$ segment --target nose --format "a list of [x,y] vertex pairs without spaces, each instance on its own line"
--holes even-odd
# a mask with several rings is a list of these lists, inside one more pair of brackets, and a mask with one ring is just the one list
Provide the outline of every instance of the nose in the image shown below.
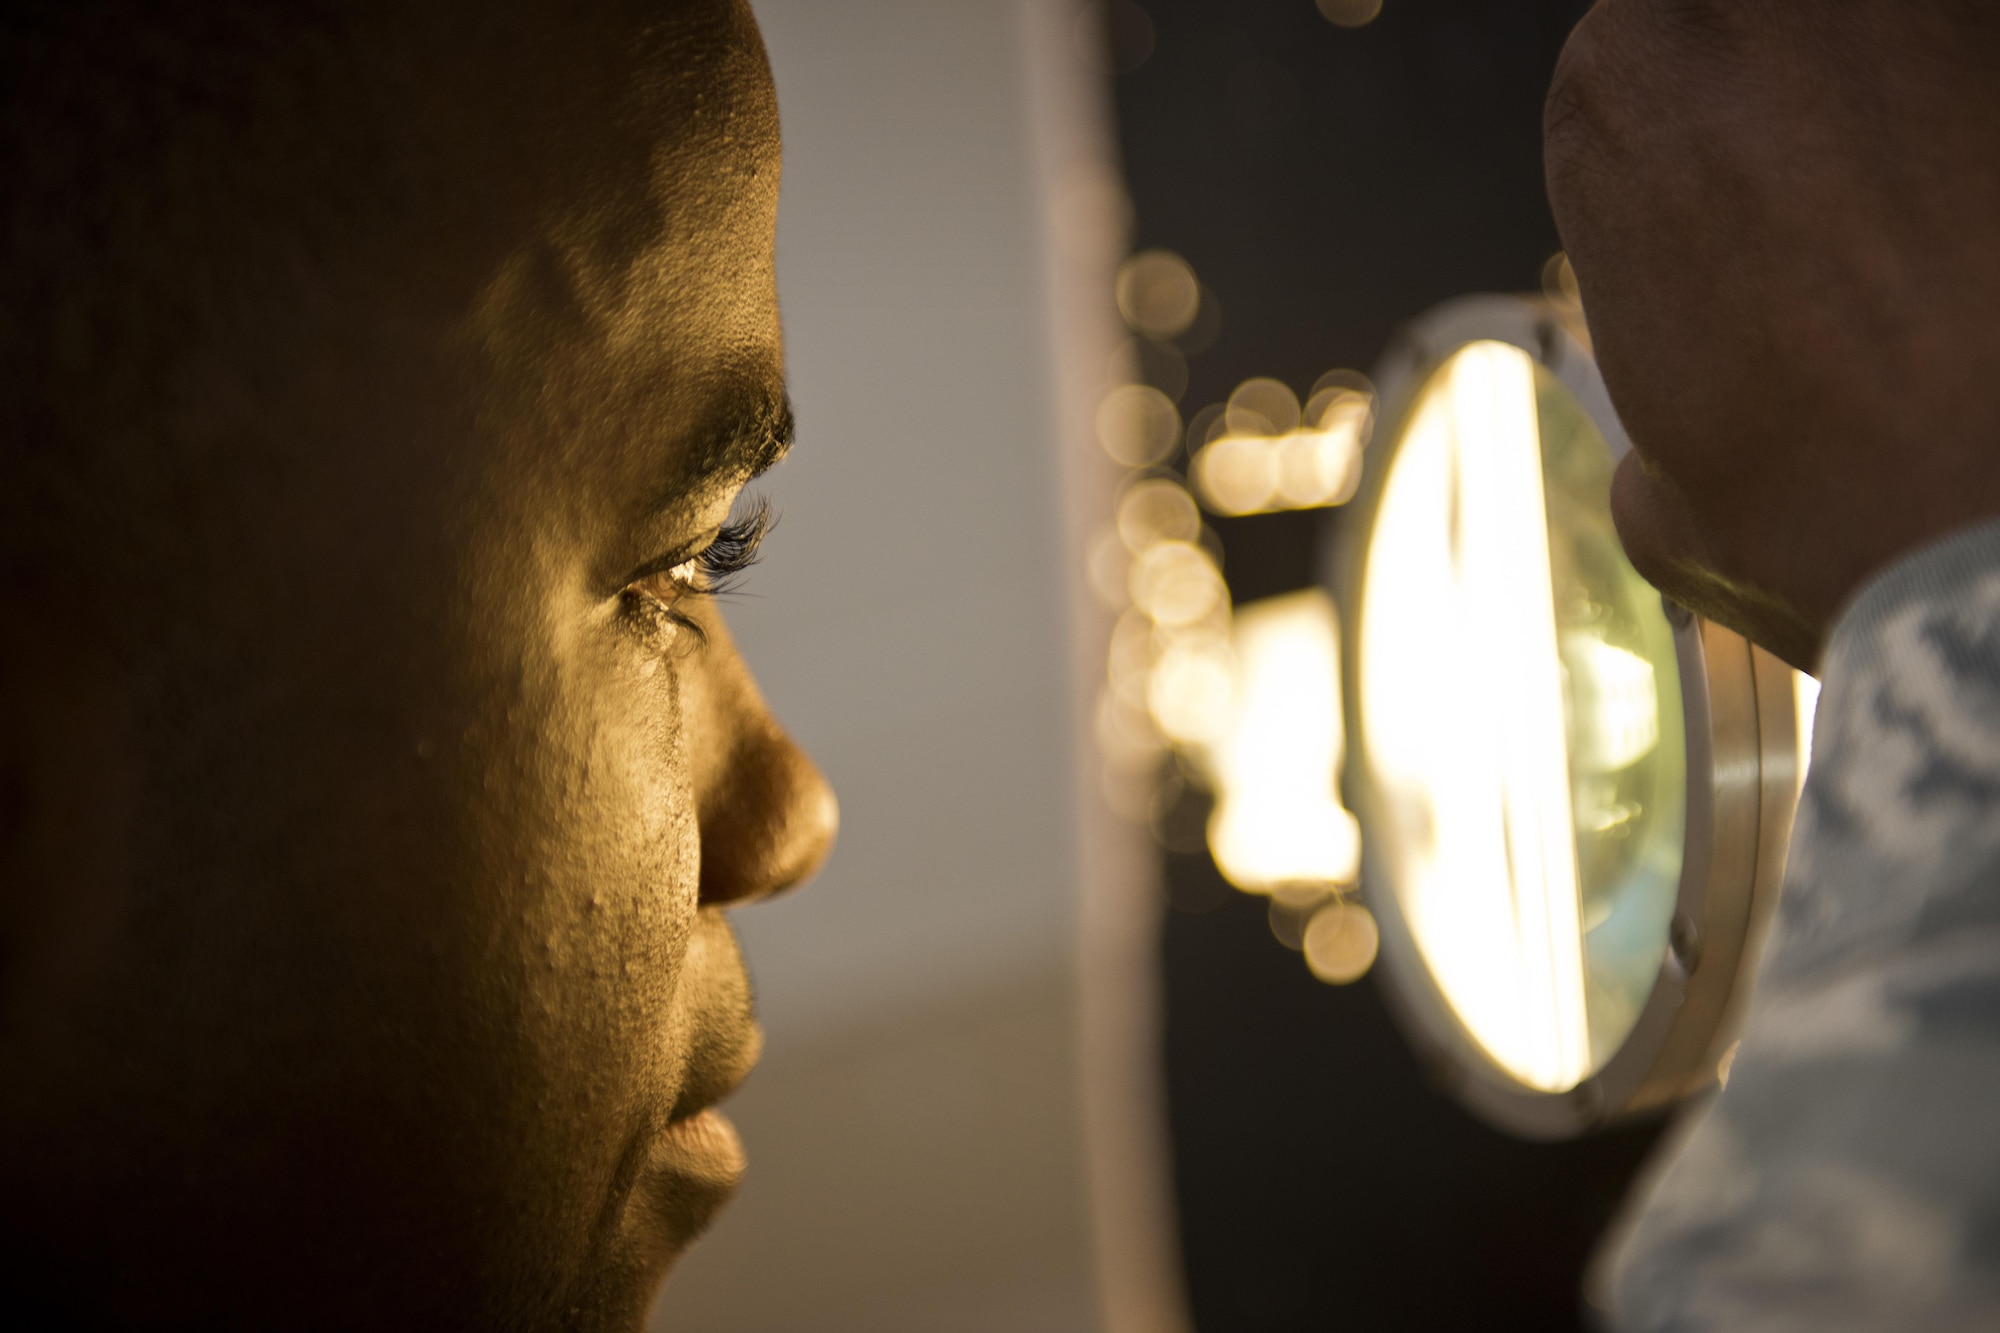
[[774,722],[735,746],[719,783],[700,804],[699,824],[702,847],[700,898],[704,905],[728,905],[777,893],[805,882],[819,869],[834,843],[838,821],[837,804],[831,788],[814,764]]
[[708,643],[700,650],[701,667],[683,699],[695,752],[696,797],[701,848],[700,901],[709,906],[739,904],[802,884],[820,868],[835,841],[839,816],[833,791],[816,766],[777,723],[718,616],[705,616]]

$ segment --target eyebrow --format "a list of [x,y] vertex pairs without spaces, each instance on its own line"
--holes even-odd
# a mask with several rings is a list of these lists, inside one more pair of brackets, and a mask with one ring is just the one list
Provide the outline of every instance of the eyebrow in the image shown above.
[[795,441],[795,419],[789,397],[781,385],[748,392],[722,415],[717,428],[703,433],[701,445],[687,463],[684,475],[690,487],[720,480],[746,481],[767,471],[786,456]]

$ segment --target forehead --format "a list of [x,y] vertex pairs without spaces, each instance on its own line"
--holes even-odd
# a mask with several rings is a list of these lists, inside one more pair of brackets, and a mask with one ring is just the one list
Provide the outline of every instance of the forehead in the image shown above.
[[516,17],[493,20],[502,36],[459,56],[466,102],[439,114],[443,124],[465,124],[466,159],[450,168],[491,214],[441,220],[439,249],[450,250],[462,235],[485,235],[490,245],[451,301],[466,301],[474,332],[505,378],[567,408],[576,443],[633,444],[635,431],[656,447],[676,422],[715,415],[714,401],[778,379],[780,363],[773,254],[780,158],[776,98],[760,36],[744,0],[532,0]]
[[[231,0],[132,8],[116,0],[85,1],[0,19],[0,267],[10,328],[0,341],[0,388],[68,442],[34,486],[0,473],[0,529],[17,506],[51,514],[32,535],[65,568],[165,567],[189,526],[215,534],[201,559],[227,571],[291,549],[316,568],[310,531],[334,548],[381,529],[383,497],[413,514],[435,494],[459,495],[464,468],[510,476],[492,450],[496,429],[545,458],[616,465],[571,468],[624,492],[656,496],[676,485],[677,460],[699,460],[732,433],[730,401],[769,404],[782,390],[771,248],[778,188],[775,92],[748,5],[729,0],[444,0],[420,5],[336,7],[303,24],[290,7]],[[133,554],[122,562],[88,549],[108,507]],[[206,563],[183,582],[188,590],[223,587]],[[190,518],[183,495],[215,509]],[[131,449],[135,421],[149,443]]]
[[630,318],[681,289],[698,300],[744,287],[744,280],[768,274],[777,199],[779,148],[776,99],[760,38],[746,5],[702,0],[660,5],[649,21],[583,25],[577,37],[587,47],[554,87],[539,130],[549,197],[534,201],[535,237],[558,253],[576,285],[578,300],[597,318]]
[[689,483],[721,462],[713,441],[782,403],[782,368],[773,259],[779,151],[775,97],[760,40],[744,5],[661,5],[653,22],[583,34],[593,45],[552,92],[549,171],[474,303],[470,328],[519,416],[559,411],[567,425],[555,451],[571,460],[653,472],[643,485],[654,494]]

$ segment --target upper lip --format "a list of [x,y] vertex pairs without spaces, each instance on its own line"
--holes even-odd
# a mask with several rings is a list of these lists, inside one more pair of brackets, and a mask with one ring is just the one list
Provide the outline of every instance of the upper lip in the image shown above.
[[732,1032],[729,1039],[702,1048],[689,1066],[686,1079],[669,1115],[670,1123],[691,1118],[710,1108],[734,1092],[748,1076],[760,1057],[764,1042],[762,1029],[754,1020],[746,1018],[742,1027]]
[[694,932],[682,961],[681,996],[684,1003],[682,1037],[687,1057],[679,1089],[668,1112],[669,1123],[693,1118],[730,1094],[746,1079],[763,1050],[764,1038],[756,1017],[749,979],[736,938],[722,912],[704,907],[696,917]]

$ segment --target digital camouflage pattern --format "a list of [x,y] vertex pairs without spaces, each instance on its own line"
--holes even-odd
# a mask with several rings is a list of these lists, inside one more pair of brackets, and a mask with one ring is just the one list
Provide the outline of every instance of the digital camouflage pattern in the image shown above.
[[1724,1089],[1688,1123],[1602,1257],[1591,1298],[1618,1333],[1931,1333],[2000,1330],[2000,524],[1988,524],[1921,550],[1873,579],[1838,622],[1826,654],[1814,749],[1783,891],[1744,1038]]

